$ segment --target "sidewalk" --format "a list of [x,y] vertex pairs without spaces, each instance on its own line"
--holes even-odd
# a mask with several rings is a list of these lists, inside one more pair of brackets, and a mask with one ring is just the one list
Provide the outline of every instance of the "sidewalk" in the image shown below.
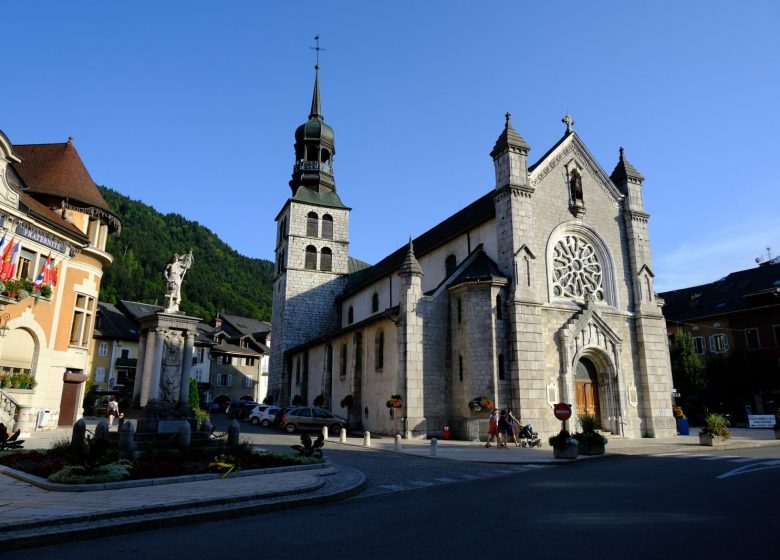
[[[19,548],[168,526],[276,510],[343,499],[361,492],[366,486],[365,475],[354,469],[327,463],[321,468],[263,472],[224,479],[194,480],[172,484],[139,486],[128,481],[127,487],[97,491],[67,492],[48,490],[0,473],[0,537],[7,547]],[[496,463],[533,464],[569,464],[601,457],[580,457],[575,462],[554,459],[550,448],[545,441],[542,448],[484,448],[484,442],[437,441],[437,457],[431,457],[431,442],[424,440],[402,440],[399,453],[430,457],[434,460],[449,460]],[[705,454],[715,449],[699,446],[697,434],[665,439],[630,440],[619,438],[609,439],[606,456],[675,453]],[[725,450],[780,445],[772,430],[748,430],[732,429],[732,438]],[[69,428],[33,434],[25,442],[25,448],[44,448],[70,436]],[[395,438],[374,436],[370,449],[395,453]],[[331,437],[326,445],[331,448],[364,447],[363,437],[349,437],[345,444]]]

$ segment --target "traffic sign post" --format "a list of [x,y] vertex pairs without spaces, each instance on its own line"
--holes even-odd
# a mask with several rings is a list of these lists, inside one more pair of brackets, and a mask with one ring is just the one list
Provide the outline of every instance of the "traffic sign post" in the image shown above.
[[554,409],[553,411],[556,418],[562,422],[562,430],[566,430],[566,421],[571,417],[572,413],[572,405],[565,403],[558,403],[554,405]]

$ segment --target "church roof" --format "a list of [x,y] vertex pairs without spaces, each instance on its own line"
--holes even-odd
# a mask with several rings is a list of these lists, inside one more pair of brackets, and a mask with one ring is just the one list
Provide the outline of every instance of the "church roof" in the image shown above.
[[[495,205],[493,199],[494,192],[491,191],[413,240],[416,256],[420,257],[432,251],[461,234],[495,217]],[[339,299],[342,299],[381,278],[397,271],[405,259],[408,247],[408,243],[403,246],[373,266],[353,273],[348,276],[346,288]]]
[[319,192],[309,188],[298,188],[292,199],[297,201],[320,206],[348,209],[342,202],[338,194],[334,191]]
[[163,310],[161,306],[126,300],[120,300],[118,308],[121,311],[128,314],[133,318],[137,320],[141,317]]
[[667,321],[680,322],[701,319],[705,317],[716,316],[780,304],[780,262],[771,261],[754,268],[735,272],[713,283],[658,294],[665,302],[663,313]]
[[495,262],[485,253],[483,248],[479,247],[478,253],[470,263],[461,271],[457,275],[448,285],[452,286],[464,283],[475,282],[488,281],[496,279],[506,279],[505,275],[501,273]]
[[627,159],[624,154],[624,149],[621,147],[619,151],[620,154],[618,163],[610,176],[611,180],[616,184],[622,183],[624,181],[628,178],[633,178],[641,181],[645,179],[632,164]]
[[88,172],[71,141],[65,143],[14,145],[15,151],[22,161],[12,165],[25,184],[28,193],[53,196],[96,207],[111,213],[111,211]]

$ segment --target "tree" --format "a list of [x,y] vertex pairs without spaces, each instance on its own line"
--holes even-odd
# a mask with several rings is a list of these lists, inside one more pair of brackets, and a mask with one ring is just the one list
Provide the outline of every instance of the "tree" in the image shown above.
[[688,394],[693,391],[707,387],[707,378],[704,373],[704,368],[701,360],[696,353],[691,334],[687,332],[681,332],[676,334],[670,352],[672,372],[675,385],[679,392]]

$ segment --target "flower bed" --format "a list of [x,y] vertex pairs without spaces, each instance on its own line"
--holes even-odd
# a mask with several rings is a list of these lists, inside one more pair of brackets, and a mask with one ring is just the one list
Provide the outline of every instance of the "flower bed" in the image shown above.
[[[151,478],[162,478],[186,475],[270,468],[305,464],[322,463],[322,458],[301,457],[292,455],[252,452],[246,445],[233,448],[190,449],[185,451],[167,450],[147,453],[144,457],[130,462],[126,477],[119,468],[116,477],[106,480],[135,480]],[[73,456],[67,446],[60,446],[46,451],[28,450],[0,454],[0,463],[10,468],[47,479],[67,468],[76,467],[79,472],[71,477],[55,477],[57,482],[71,483],[102,482],[100,469],[120,464],[117,451],[113,448],[107,451],[104,459],[97,464],[91,465],[90,473],[94,472],[98,479],[94,480],[84,480],[84,463]]]

